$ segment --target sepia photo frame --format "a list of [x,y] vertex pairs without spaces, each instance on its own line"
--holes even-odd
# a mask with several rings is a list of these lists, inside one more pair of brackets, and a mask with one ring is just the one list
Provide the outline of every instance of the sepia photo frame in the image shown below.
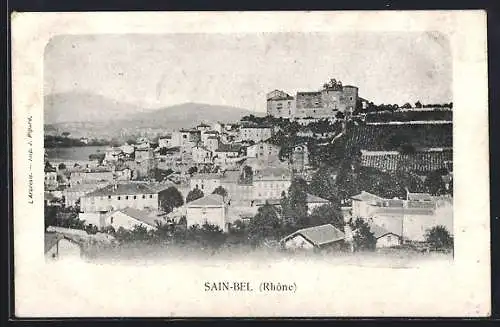
[[[484,11],[354,12],[171,13],[15,13],[12,18],[13,149],[14,197],[14,272],[16,317],[104,317],[127,316],[162,317],[212,317],[345,316],[462,316],[473,317],[490,315],[490,276],[488,142],[488,94],[486,42],[486,15]],[[147,266],[58,266],[56,270],[45,265],[41,252],[32,249],[42,248],[41,221],[43,197],[43,93],[42,88],[43,51],[50,38],[58,34],[143,33],[156,33],[160,30],[170,33],[208,33],[318,31],[331,32],[361,30],[360,19],[373,22],[369,31],[438,31],[449,37],[453,55],[454,145],[455,184],[454,213],[455,252],[453,264],[430,264],[414,269],[378,269],[366,271],[351,268],[339,269],[335,281],[330,284],[329,274],[336,272],[321,263],[305,260],[306,265],[292,271],[286,262],[271,263],[245,262],[237,269],[229,262],[216,262],[213,267],[197,270],[196,261],[184,263],[174,268]],[[267,279],[297,284],[295,294],[218,294],[204,292],[204,282],[220,279],[253,281],[258,284]],[[88,286],[72,288],[70,282]],[[334,27],[330,22],[332,16],[338,23]],[[466,21],[468,29],[459,28]],[[472,116],[469,107],[475,110]]]

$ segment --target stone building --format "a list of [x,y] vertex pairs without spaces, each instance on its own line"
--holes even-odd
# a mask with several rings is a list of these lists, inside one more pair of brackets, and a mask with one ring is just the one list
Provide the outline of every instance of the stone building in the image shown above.
[[345,112],[351,113],[355,110],[358,99],[358,89],[356,86],[344,85],[339,81],[332,79],[329,82],[324,84],[322,89],[317,91],[297,92],[295,98],[280,90],[274,90],[267,95],[267,114],[276,117],[295,119],[301,119],[310,118],[315,119],[334,118],[338,112],[346,113]]

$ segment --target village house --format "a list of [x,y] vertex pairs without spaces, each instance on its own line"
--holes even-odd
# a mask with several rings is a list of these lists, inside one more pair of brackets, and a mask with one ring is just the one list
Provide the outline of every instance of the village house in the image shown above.
[[275,161],[279,158],[279,154],[281,147],[267,142],[259,142],[255,144],[248,146],[246,150],[247,157],[254,158],[267,162],[271,161]]
[[222,196],[217,194],[210,194],[188,203],[186,213],[187,226],[197,225],[201,226],[205,223],[207,223],[219,226],[224,232],[228,232],[227,211],[227,206]]
[[128,145],[130,144],[126,143],[120,147],[121,150],[123,154],[123,158],[126,160],[129,160],[134,159],[135,149],[136,148],[132,145]]
[[231,165],[241,159],[242,149],[241,145],[235,144],[225,144],[221,143],[217,149],[214,154],[214,163],[222,166]]
[[190,190],[197,188],[201,190],[206,194],[212,193],[217,187],[221,186],[221,175],[217,173],[198,173],[193,175],[190,179]]
[[104,169],[100,169],[94,168],[96,169],[90,169],[76,170],[71,172],[70,177],[70,187],[81,184],[89,183],[106,182],[112,182],[114,179],[114,175],[112,171],[106,168]]
[[220,181],[220,185],[227,191],[228,195],[228,203],[232,206],[249,206],[253,198],[253,191],[254,187],[251,179],[244,179],[244,171],[235,170],[231,171],[223,171]]
[[211,128],[211,126],[207,124],[202,122],[203,123],[201,123],[196,126],[196,130],[200,131],[202,133],[209,131]]
[[172,136],[170,135],[165,135],[167,136],[160,137],[158,140],[158,144],[159,148],[169,148],[173,146],[172,143]]
[[141,210],[144,209],[159,210],[159,190],[150,188],[146,183],[129,182],[127,183],[115,183],[96,190],[87,194],[81,198],[81,211],[79,218],[97,226],[102,225],[102,220],[105,215],[110,212],[129,207]]
[[241,126],[239,132],[239,139],[242,141],[251,141],[258,142],[267,140],[273,136],[273,130],[272,126],[268,125],[248,124],[248,123]]
[[376,239],[376,248],[380,248],[395,247],[400,245],[401,243],[400,231],[396,231],[392,232],[382,227],[375,224],[371,224],[370,229]]
[[254,172],[253,181],[253,199],[256,200],[277,199],[281,198],[282,192],[287,192],[291,184],[291,179],[292,175],[289,169],[278,167],[269,167],[264,169],[260,170]]
[[153,150],[147,143],[143,143],[143,144],[137,146],[135,150],[135,161],[140,162],[146,160],[148,160],[153,159],[154,155]]
[[323,249],[327,248],[340,250],[344,248],[345,244],[344,243],[345,237],[344,233],[330,224],[322,225],[301,229],[285,237],[280,241],[281,245],[284,249],[292,250],[305,249],[303,250]]
[[56,168],[52,167],[48,167],[46,166],[44,170],[44,186],[45,190],[50,191],[56,190],[59,184],[57,178],[57,173]]
[[106,227],[110,226],[117,230],[121,227],[127,230],[132,230],[135,226],[139,226],[143,227],[147,230],[153,230],[157,229],[157,221],[161,223],[163,219],[159,216],[157,211],[135,209],[135,208],[126,207],[122,209],[117,210],[111,213],[105,218],[103,226],[97,226],[100,227]]
[[123,157],[123,153],[121,149],[118,147],[110,147],[106,149],[105,148],[105,153],[104,162],[108,163],[111,162],[115,162],[119,159]]
[[171,137],[171,146],[190,147],[188,148],[195,146],[201,139],[201,132],[195,129],[180,129],[182,130],[172,132]]
[[371,224],[375,224],[390,231],[398,231],[403,240],[420,241],[425,240],[425,234],[427,230],[437,225],[443,225],[451,234],[453,231],[453,213],[451,199],[439,199],[425,200],[429,196],[424,194],[415,199],[416,195],[410,195],[411,200],[395,199],[385,199],[376,195],[367,192],[364,192],[352,197],[352,218],[360,217],[367,221]]
[[208,136],[210,137],[206,138],[205,142],[203,142],[203,144],[206,148],[212,152],[215,152],[219,147],[220,142],[218,137],[216,136]]
[[82,196],[83,196],[98,189],[103,188],[111,183],[107,181],[102,182],[100,181],[91,181],[88,182],[71,186],[62,191],[63,199],[64,197],[64,202],[66,207],[75,206]]
[[193,163],[198,164],[210,164],[214,161],[213,160],[212,152],[204,147],[200,146],[196,146],[192,148],[192,159]]

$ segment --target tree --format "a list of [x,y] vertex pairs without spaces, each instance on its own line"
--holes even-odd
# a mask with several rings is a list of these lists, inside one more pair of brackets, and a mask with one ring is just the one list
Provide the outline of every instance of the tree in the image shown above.
[[406,103],[401,107],[404,109],[411,109],[412,108],[411,104],[407,102],[408,103]]
[[344,219],[341,211],[339,207],[335,205],[331,204],[326,204],[321,206],[314,209],[308,218],[308,224],[301,227],[301,228],[308,227],[317,226],[327,224],[331,224],[335,227],[340,230],[344,230]]
[[335,117],[338,119],[343,119],[345,118],[345,114],[344,113],[339,111],[339,112],[336,113]]
[[64,133],[63,131],[61,135],[66,138],[68,138],[71,133],[66,131]]
[[281,224],[275,209],[274,207],[266,201],[264,205],[259,208],[257,213],[252,220],[250,220],[248,227],[248,233],[251,244],[255,246],[261,244],[263,241],[271,239],[272,240],[277,240],[280,235],[280,230]]
[[197,172],[198,172],[198,167],[196,166],[191,166],[188,170],[188,174],[192,175]]
[[418,100],[415,104],[415,107],[418,108],[422,108],[422,103],[419,101]]
[[444,193],[445,191],[445,185],[441,175],[439,171],[436,170],[429,173],[424,182],[424,187],[426,188],[427,192],[433,195],[439,195]]
[[309,188],[311,194],[327,199],[332,202],[337,202],[338,200],[336,196],[337,192],[337,189],[335,185],[335,180],[334,176],[336,175],[334,167],[324,166],[320,168],[315,172],[310,183]]
[[450,233],[445,226],[441,225],[437,225],[427,230],[425,236],[425,240],[435,249],[449,249],[453,247],[453,238]]
[[242,170],[242,172],[240,176],[240,182],[245,184],[249,184],[252,182],[253,178],[253,171],[251,167],[247,165],[245,165]]
[[226,237],[222,230],[219,226],[205,222],[201,227],[201,238],[203,247],[219,248],[224,244]]
[[159,206],[167,213],[171,213],[174,208],[182,206],[184,203],[183,197],[176,187],[172,186],[160,192],[159,191],[158,198]]
[[376,239],[374,235],[371,231],[369,225],[364,220],[360,218],[356,218],[352,223],[351,221],[351,227],[353,231],[353,237],[354,247],[355,251],[364,250],[374,250],[376,246]]
[[212,194],[216,194],[220,195],[225,198],[227,195],[228,194],[225,188],[221,186],[217,186],[219,187],[215,188],[213,192],[212,193]]
[[60,163],[58,166],[58,169],[61,170],[65,170],[66,169],[66,165],[64,163]]
[[288,197],[284,199],[283,204],[282,202],[283,217],[286,222],[292,225],[296,226],[299,221],[307,217],[307,184],[305,180],[297,177],[293,179],[288,191]]
[[194,188],[196,189],[191,190],[188,194],[186,198],[186,203],[191,202],[200,198],[204,197],[204,193],[198,188]]

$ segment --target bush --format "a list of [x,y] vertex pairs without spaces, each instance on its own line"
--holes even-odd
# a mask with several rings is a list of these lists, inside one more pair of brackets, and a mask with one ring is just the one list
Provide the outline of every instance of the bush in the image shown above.
[[426,241],[432,248],[436,250],[445,249],[449,249],[453,248],[453,238],[450,233],[445,226],[439,225],[431,228],[427,230],[425,237]]

